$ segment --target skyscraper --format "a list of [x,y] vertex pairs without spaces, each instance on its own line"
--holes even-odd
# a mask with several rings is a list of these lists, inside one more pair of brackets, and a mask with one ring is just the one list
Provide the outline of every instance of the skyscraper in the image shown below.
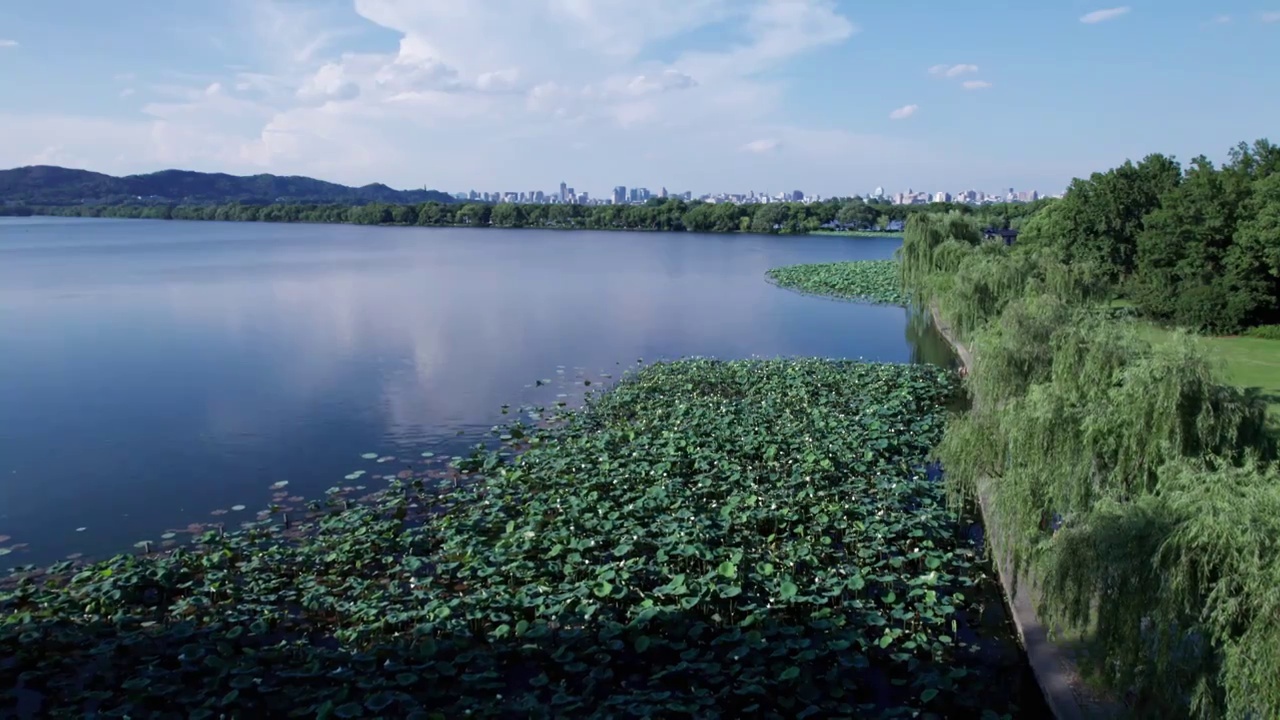
[[560,202],[568,202],[568,190],[567,185],[563,180],[559,186],[559,198]]
[[613,204],[625,204],[627,200],[627,188],[621,185],[615,187],[613,190]]

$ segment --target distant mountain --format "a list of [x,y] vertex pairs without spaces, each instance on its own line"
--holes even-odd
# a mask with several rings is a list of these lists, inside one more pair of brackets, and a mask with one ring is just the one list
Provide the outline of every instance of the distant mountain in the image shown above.
[[137,203],[220,204],[235,202],[250,203],[327,203],[360,204],[375,202],[410,204],[430,201],[454,202],[452,195],[434,190],[395,190],[383,184],[372,184],[357,188],[299,176],[279,176],[267,174],[245,176],[177,170],[119,177],[83,170],[49,166],[28,166],[0,171],[0,203],[16,203],[30,205],[117,204]]

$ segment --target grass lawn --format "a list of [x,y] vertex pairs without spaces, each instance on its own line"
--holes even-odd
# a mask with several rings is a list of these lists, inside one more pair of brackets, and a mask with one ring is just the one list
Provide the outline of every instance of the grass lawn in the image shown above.
[[818,231],[811,231],[809,235],[847,236],[845,237],[902,237],[902,232],[866,231],[828,231],[820,230]]
[[[1274,340],[1237,336],[1215,337],[1202,337],[1204,344],[1223,362],[1224,381],[1237,386],[1247,388],[1259,388],[1269,404],[1270,415],[1276,428],[1280,432],[1280,340]],[[1149,325],[1152,340],[1156,340],[1168,331]]]
[[1272,417],[1280,423],[1280,340],[1243,337],[1205,337],[1206,344],[1224,361],[1227,381],[1237,386],[1259,388],[1264,394],[1268,401]]

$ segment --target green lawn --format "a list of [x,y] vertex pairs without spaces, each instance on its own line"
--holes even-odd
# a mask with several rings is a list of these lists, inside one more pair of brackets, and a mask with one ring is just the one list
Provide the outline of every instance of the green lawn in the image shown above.
[[[1280,430],[1280,340],[1274,340],[1235,336],[1223,337],[1205,337],[1201,340],[1222,362],[1225,375],[1222,380],[1240,387],[1259,389],[1267,399],[1271,416]],[[1150,326],[1152,340],[1156,339],[1168,331]]]
[[1259,388],[1266,395],[1273,416],[1280,420],[1280,340],[1243,337],[1211,337],[1204,340],[1225,363],[1226,380],[1238,386]]

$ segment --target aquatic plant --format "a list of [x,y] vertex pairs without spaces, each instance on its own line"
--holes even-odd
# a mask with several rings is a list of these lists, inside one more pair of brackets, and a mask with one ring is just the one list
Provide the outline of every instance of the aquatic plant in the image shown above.
[[898,263],[891,260],[859,261],[794,265],[769,270],[767,276],[779,286],[803,292],[845,299],[865,301],[874,303],[904,305],[907,301],[899,277]]
[[991,666],[980,650],[993,641],[977,624],[984,607],[985,568],[921,461],[943,432],[943,405],[954,391],[953,376],[940,368],[810,360],[724,362],[694,360],[648,366],[575,411],[499,428],[505,444],[462,456],[444,479],[389,476],[385,490],[359,503],[335,487],[304,516],[253,521],[242,531],[204,532],[191,549],[18,571],[0,595],[0,682],[10,690],[0,714],[216,717],[699,716],[715,717],[952,716],[1015,712],[1004,666]]

